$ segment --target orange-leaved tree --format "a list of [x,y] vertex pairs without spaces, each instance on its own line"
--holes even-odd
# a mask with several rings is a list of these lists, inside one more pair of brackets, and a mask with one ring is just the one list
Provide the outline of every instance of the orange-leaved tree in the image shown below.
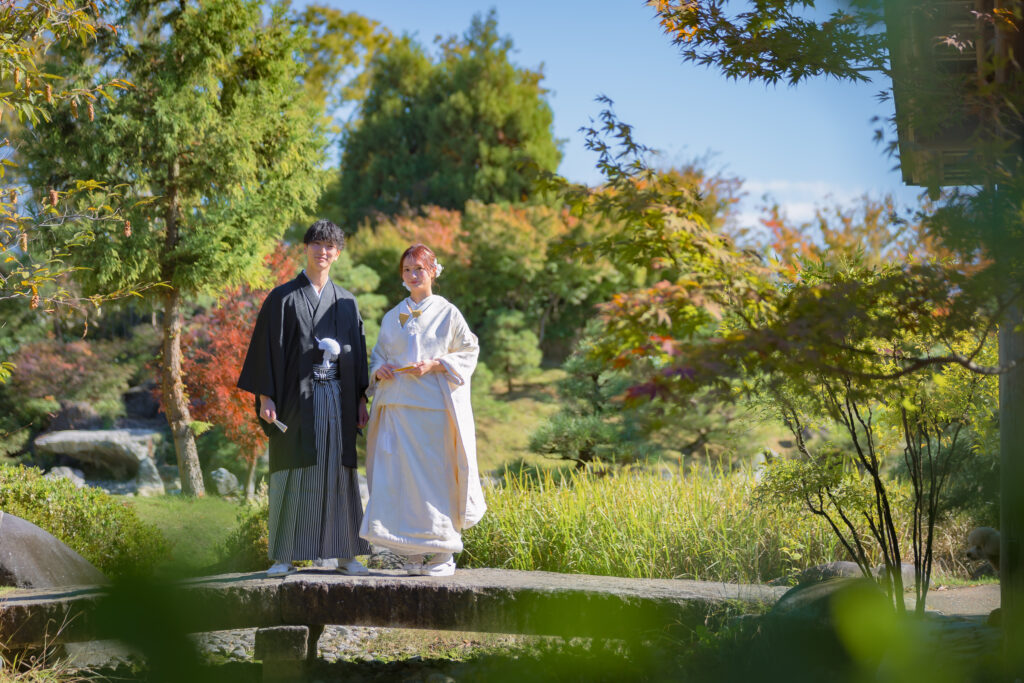
[[[193,318],[184,336],[183,374],[190,399],[190,409],[196,420],[207,426],[218,425],[228,440],[238,447],[238,457],[247,464],[248,471],[245,488],[246,498],[254,495],[257,464],[266,447],[266,438],[256,419],[252,396],[237,389],[236,384],[260,306],[267,292],[243,286],[226,290],[217,305],[207,312]],[[301,266],[294,249],[283,243],[267,258],[267,267],[272,273],[275,286],[292,278]]]

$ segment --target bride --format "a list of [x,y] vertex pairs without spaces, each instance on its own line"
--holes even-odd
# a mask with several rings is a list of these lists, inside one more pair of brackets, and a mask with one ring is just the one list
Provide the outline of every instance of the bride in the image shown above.
[[486,510],[477,470],[475,431],[470,399],[470,381],[479,353],[478,341],[455,306],[431,290],[442,269],[430,247],[416,243],[403,253],[400,260],[402,280],[411,294],[385,315],[370,362],[370,385],[366,393],[373,397],[367,436],[367,477],[370,494],[359,535],[404,557],[406,570],[409,575],[449,576],[456,570],[453,554],[463,551],[461,532],[475,524]]

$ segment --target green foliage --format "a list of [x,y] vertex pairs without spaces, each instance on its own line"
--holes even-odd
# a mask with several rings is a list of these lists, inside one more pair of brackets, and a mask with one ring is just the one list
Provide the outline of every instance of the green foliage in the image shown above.
[[482,346],[486,351],[485,360],[494,370],[495,375],[506,382],[508,391],[512,391],[513,380],[522,380],[539,371],[542,356],[537,336],[526,325],[526,318],[522,312],[508,309],[496,309],[489,313],[485,322],[482,333]]
[[356,264],[348,250],[344,250],[331,268],[331,277],[339,284],[352,292],[356,296],[360,314],[363,319],[367,348],[372,349],[376,342],[379,332],[379,324],[386,310],[387,301],[384,295],[377,293],[381,278],[374,269],[363,263]]
[[485,18],[476,15],[463,38],[452,37],[440,43],[441,55],[436,63],[408,37],[399,40],[372,61],[369,91],[361,106],[359,122],[346,134],[343,149],[340,195],[345,210],[344,221],[351,229],[379,213],[390,215],[428,205],[460,210],[470,198],[486,203],[523,201],[533,192],[529,165],[550,171],[557,167],[561,155],[552,136],[552,114],[540,85],[541,73],[515,67],[510,61],[511,40],[499,36],[493,12]]
[[699,2],[681,2],[674,0],[648,0],[647,4],[655,9],[662,27],[680,49],[684,59],[705,66],[716,66],[728,78],[776,83],[781,80],[794,84],[811,77],[822,76],[855,81],[866,81],[871,70],[881,71],[885,65],[885,33],[874,30],[882,21],[882,3],[873,1],[852,3],[833,10],[826,16],[821,12],[821,19],[805,10],[815,10],[815,3],[789,0],[770,3],[753,2],[736,5],[719,0],[703,0]]
[[611,463],[627,463],[632,461],[622,444],[618,440],[618,430],[615,425],[596,415],[576,415],[564,412],[560,412],[541,425],[531,436],[529,446],[532,452],[547,455],[554,455],[563,459],[574,461],[581,467],[588,463],[600,461]]
[[504,405],[494,397],[493,388],[495,381],[495,376],[487,364],[479,360],[472,376],[471,387],[471,397],[474,415],[478,420],[482,417],[499,417],[507,414]]
[[594,340],[600,333],[596,325],[591,324],[576,349],[563,365],[567,376],[557,384],[560,410],[537,428],[530,436],[529,447],[532,452],[572,461],[579,467],[597,463],[624,464],[647,459],[658,454],[658,450],[647,434],[637,429],[643,409],[631,410],[614,401],[633,381],[629,374],[609,368],[591,355]]
[[[91,341],[78,340],[70,343],[43,341],[23,346],[13,357],[16,367],[8,390],[4,389],[4,394],[10,393],[11,398],[17,397],[14,407],[19,415],[28,418],[33,411],[30,403],[44,401],[50,410],[62,400],[87,402],[93,406],[101,416],[116,417],[123,414],[122,395],[129,387],[129,381],[136,372],[135,364],[121,356],[122,344],[118,341],[97,340]],[[38,426],[45,426],[46,422],[38,423],[39,414],[30,416]],[[17,408],[25,401],[25,411]]]
[[114,72],[143,86],[98,104],[103,125],[85,129],[85,123],[62,112],[48,126],[40,126],[27,146],[28,176],[33,185],[46,184],[46,178],[64,178],[71,168],[87,169],[103,182],[131,189],[130,231],[110,231],[82,253],[91,269],[80,278],[90,290],[158,279],[185,293],[212,292],[262,277],[261,264],[290,220],[315,201],[322,181],[324,130],[321,115],[305,97],[297,80],[305,66],[296,58],[309,43],[287,19],[282,6],[250,1],[187,4],[166,14],[172,3],[133,4],[123,20],[137,29],[108,36],[102,45],[102,69],[92,66],[92,54],[68,52],[64,66],[83,82],[91,82],[97,74]]
[[42,477],[38,471],[21,467],[0,466],[0,509],[29,521],[50,533],[76,551],[111,579],[150,574],[155,566],[166,558],[169,552],[168,543],[154,526],[141,521],[131,507],[117,501],[100,489],[90,488],[77,489],[70,481],[63,479],[50,480]]
[[579,330],[592,315],[594,307],[637,276],[635,268],[616,268],[606,260],[586,260],[576,251],[576,245],[605,235],[610,229],[605,225],[577,220],[563,212],[543,206],[487,205],[470,200],[463,213],[429,206],[419,217],[399,216],[362,229],[351,239],[349,248],[355,261],[373,268],[381,277],[380,291],[393,305],[406,296],[398,275],[398,256],[412,243],[421,242],[431,246],[446,269],[434,289],[460,307],[472,330],[483,333],[488,313],[498,308],[519,310],[545,351],[557,357],[566,355]]
[[634,367],[610,365],[598,352],[605,330],[595,321],[585,329],[575,349],[562,366],[568,376],[558,382],[559,411],[531,435],[530,448],[533,452],[573,460],[579,466],[593,462],[625,464],[671,456],[716,460],[726,467],[732,467],[738,448],[749,448],[754,428],[754,417],[737,401],[722,401],[710,392],[700,392],[683,405],[670,401],[637,402],[622,400],[627,392],[651,370],[634,361]]
[[305,62],[308,67],[303,75],[303,81],[309,96],[331,112],[348,103],[362,100],[365,96],[369,79],[367,67],[376,54],[386,50],[393,40],[391,33],[378,22],[353,12],[344,12],[330,6],[311,4],[304,8],[295,21],[309,32],[310,42],[305,52]]
[[[96,52],[67,50],[63,66],[83,83],[91,83],[102,74],[114,73],[141,85],[100,103],[103,126],[88,131],[70,115],[56,116],[50,124],[37,127],[26,144],[27,176],[34,187],[57,183],[83,170],[112,187],[128,189],[125,230],[107,231],[77,254],[89,267],[78,278],[87,292],[127,288],[140,281],[159,281],[164,330],[161,380],[164,407],[175,441],[185,494],[202,494],[202,483],[181,372],[180,325],[184,297],[221,292],[225,288],[266,283],[264,260],[288,225],[317,201],[324,178],[325,121],[317,103],[306,97],[300,78],[306,67],[299,59],[309,45],[306,34],[290,21],[285,3],[266,4],[259,0],[216,0],[212,2],[147,2],[125,4],[122,22],[134,30],[108,35]],[[107,203],[101,187],[85,198],[93,205]],[[58,244],[67,237],[56,229],[50,237]]]
[[269,532],[268,527],[269,503],[264,489],[254,502],[247,502],[238,512],[235,526],[220,550],[220,567],[225,571],[247,572],[265,570],[270,564],[268,559],[269,545]]
[[[106,223],[122,224],[119,211],[108,203],[77,206],[77,197],[102,187],[97,182],[70,175],[61,191],[54,190],[48,177],[45,182],[27,187],[11,180],[21,172],[16,161],[18,150],[14,139],[62,112],[82,108],[81,116],[93,120],[93,102],[100,96],[110,96],[108,91],[131,86],[126,81],[108,76],[86,85],[70,82],[52,69],[53,56],[70,45],[91,43],[108,29],[95,2],[88,7],[66,0],[43,0],[29,4],[12,3],[0,9],[0,32],[4,37],[0,52],[0,75],[7,80],[0,95],[0,117],[5,116],[0,177],[5,180],[0,192],[0,304],[6,308],[3,318],[12,324],[22,308],[47,312],[82,308],[86,302],[96,305],[127,292],[98,292],[85,299],[70,285],[68,276],[75,270],[67,260],[70,252],[94,239],[94,226]],[[56,244],[48,244],[37,235],[58,225],[67,226],[68,239]],[[0,384],[10,376],[11,362],[0,360]],[[4,359],[11,353],[0,339],[0,359]],[[116,189],[111,189],[111,197],[118,197]],[[106,8],[107,3],[100,0],[99,7]]]
[[[866,567],[873,552],[879,551],[894,581],[887,585],[896,608],[903,609],[898,561],[908,556],[898,524],[901,502],[885,475],[897,456],[904,454],[912,486],[908,512],[920,609],[929,585],[935,524],[939,519],[945,482],[962,465],[963,441],[990,414],[995,401],[980,398],[994,389],[981,378],[996,372],[986,342],[994,321],[993,301],[972,275],[975,264],[946,259],[873,260],[870,266],[860,253],[784,262],[764,259],[713,229],[702,216],[697,199],[645,165],[646,148],[633,141],[630,128],[605,111],[601,130],[589,131],[590,145],[601,152],[599,164],[609,183],[596,191],[555,182],[575,212],[585,217],[598,214],[623,227],[621,235],[591,244],[591,250],[616,262],[658,264],[666,279],[650,287],[620,294],[601,308],[605,331],[594,346],[595,358],[644,378],[626,393],[630,402],[672,403],[681,411],[700,394],[721,401],[755,398],[789,427],[808,468],[801,488],[779,489],[803,498],[803,504],[829,524],[851,558]],[[843,434],[845,444],[808,444],[803,432],[818,427]],[[956,391],[945,393],[942,367],[968,372]],[[848,499],[862,474],[872,495]],[[846,474],[852,461],[860,474],[852,481]],[[875,226],[864,226],[863,234],[877,233]]]

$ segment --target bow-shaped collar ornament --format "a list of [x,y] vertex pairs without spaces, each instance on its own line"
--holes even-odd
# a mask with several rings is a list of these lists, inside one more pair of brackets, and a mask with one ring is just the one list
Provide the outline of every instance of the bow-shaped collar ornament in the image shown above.
[[[400,325],[404,327],[405,324],[410,317],[410,313],[405,313],[403,312],[399,314]],[[421,315],[422,311],[416,309],[411,311],[411,318],[417,318]]]

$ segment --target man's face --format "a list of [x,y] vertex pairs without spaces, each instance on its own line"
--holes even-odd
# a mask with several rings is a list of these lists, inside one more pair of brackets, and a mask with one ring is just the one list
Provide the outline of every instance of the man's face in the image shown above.
[[307,262],[307,269],[321,271],[329,269],[331,265],[339,257],[340,251],[337,246],[330,242],[322,241],[314,241],[306,244]]

